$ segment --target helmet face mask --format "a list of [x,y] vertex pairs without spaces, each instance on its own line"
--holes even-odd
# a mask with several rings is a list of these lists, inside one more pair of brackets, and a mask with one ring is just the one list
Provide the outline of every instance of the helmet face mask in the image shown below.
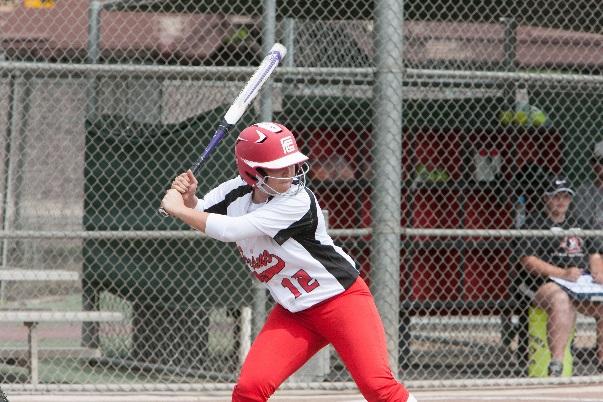
[[[295,175],[290,177],[277,177],[266,175],[258,175],[255,187],[271,196],[291,196],[295,195],[306,187],[306,176],[309,170],[309,165],[306,163],[296,165]],[[269,179],[271,182],[288,181],[291,183],[286,191],[279,191],[269,184],[268,183]]]
[[[237,166],[240,176],[247,184],[254,186],[271,195],[288,195],[292,192],[296,193],[305,186],[305,177],[308,167],[297,168],[309,159],[300,152],[294,137],[290,130],[281,124],[268,122],[255,124],[241,131],[235,143],[235,154]],[[288,178],[269,177],[273,180],[283,179],[293,181],[288,191],[279,192],[266,184],[268,178],[265,170],[279,169],[296,165],[296,175]]]

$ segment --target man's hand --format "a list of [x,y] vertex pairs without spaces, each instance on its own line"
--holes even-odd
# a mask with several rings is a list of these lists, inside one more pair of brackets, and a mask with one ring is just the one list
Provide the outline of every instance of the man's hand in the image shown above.
[[591,275],[594,283],[603,284],[603,256],[599,253],[595,253],[591,255],[589,261]]
[[169,189],[166,193],[163,199],[162,198],[161,206],[169,215],[174,216],[179,209],[185,208],[182,194],[178,190],[174,189]]
[[568,281],[575,282],[578,280],[583,273],[583,270],[579,268],[575,267],[572,267],[565,269],[564,272],[562,279],[564,279]]
[[197,180],[190,169],[176,177],[172,182],[171,189],[177,190],[182,196],[183,201],[186,206],[190,208],[194,208],[196,206],[197,202],[196,192],[198,184]]
[[601,270],[597,270],[599,271],[595,271],[591,272],[591,276],[592,276],[594,282],[599,284],[603,284],[603,271]]

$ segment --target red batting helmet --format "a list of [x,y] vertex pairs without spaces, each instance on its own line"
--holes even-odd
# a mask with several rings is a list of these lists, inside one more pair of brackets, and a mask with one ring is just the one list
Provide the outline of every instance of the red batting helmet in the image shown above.
[[260,177],[264,176],[258,170],[258,168],[276,169],[299,164],[308,160],[308,157],[301,153],[299,150],[294,137],[291,131],[281,124],[270,122],[257,123],[244,129],[239,135],[235,144],[235,151],[236,161],[239,173],[243,180],[250,185],[255,185]]

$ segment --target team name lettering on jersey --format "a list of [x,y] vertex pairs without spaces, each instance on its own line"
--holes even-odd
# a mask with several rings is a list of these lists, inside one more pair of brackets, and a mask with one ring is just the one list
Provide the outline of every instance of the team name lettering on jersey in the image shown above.
[[246,258],[239,249],[243,258],[252,271],[256,278],[262,282],[267,282],[284,269],[286,264],[280,257],[274,254],[270,254],[266,249],[256,257]]

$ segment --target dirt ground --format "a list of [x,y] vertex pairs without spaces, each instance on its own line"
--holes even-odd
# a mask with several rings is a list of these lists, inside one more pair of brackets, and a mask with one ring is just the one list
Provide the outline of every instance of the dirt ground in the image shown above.
[[[514,402],[564,402],[568,401],[591,402],[603,402],[603,384],[598,385],[582,385],[538,387],[516,387],[443,390],[413,390],[413,393],[419,402],[476,402],[481,401]],[[131,394],[106,392],[100,393],[66,393],[44,394],[6,393],[10,402],[211,402],[230,402],[229,391],[217,391],[215,392],[178,392],[168,393],[160,392]],[[294,401],[299,402],[361,402],[365,401],[359,393],[346,391],[295,391],[284,390],[276,393],[270,400],[276,402]]]

